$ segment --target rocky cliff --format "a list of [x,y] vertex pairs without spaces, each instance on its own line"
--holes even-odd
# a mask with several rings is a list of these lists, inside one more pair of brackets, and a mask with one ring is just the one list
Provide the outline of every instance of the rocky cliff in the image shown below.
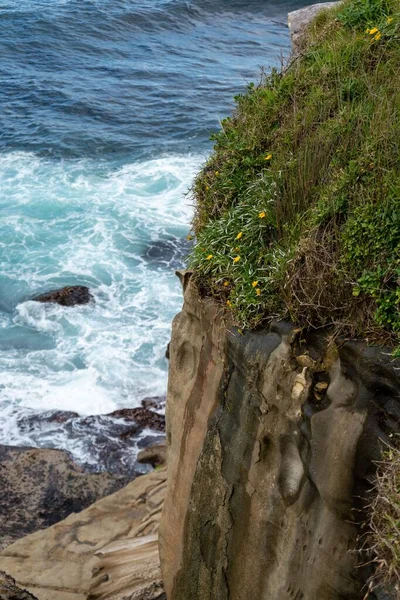
[[181,276],[185,290],[184,308],[173,323],[167,408],[168,486],[160,537],[162,572],[168,600],[303,600],[364,599],[367,570],[358,567],[357,541],[381,444],[400,428],[399,364],[395,364],[390,354],[362,343],[336,343],[321,334],[305,335],[291,325],[280,323],[266,331],[242,333],[224,321],[222,312],[212,299],[202,300],[187,274]]

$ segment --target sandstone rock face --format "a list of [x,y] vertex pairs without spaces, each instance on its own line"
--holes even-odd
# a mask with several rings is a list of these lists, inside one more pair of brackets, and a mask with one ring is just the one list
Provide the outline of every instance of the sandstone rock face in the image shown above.
[[376,459],[380,457],[380,440],[389,441],[389,434],[400,430],[399,368],[386,353],[354,343],[330,347],[322,335],[306,335],[283,323],[267,331],[241,334],[223,322],[220,309],[210,300],[201,301],[190,280],[186,287],[184,307],[173,323],[167,405],[168,488],[160,533],[160,548],[165,589],[169,600],[363,600],[365,593],[366,571],[357,567],[357,539]]
[[137,459],[139,463],[152,465],[153,468],[166,465],[166,446],[165,442],[154,444],[142,450],[138,454]]
[[63,306],[74,306],[89,303],[93,298],[88,287],[84,286],[68,286],[63,288],[62,288],[45,293],[33,298],[34,301],[45,303],[56,303]]
[[25,535],[49,526],[65,518],[72,512],[79,512],[100,498],[116,491],[128,482],[127,478],[107,473],[88,473],[74,463],[68,453],[60,450],[0,446],[0,549]]
[[157,534],[166,488],[166,469],[161,469],[149,474],[141,476],[114,494],[100,500],[78,514],[72,514],[63,521],[19,540],[0,553],[0,568],[14,577],[18,585],[26,588],[39,600],[160,600],[164,597],[159,564]]
[[308,6],[299,10],[293,11],[288,14],[288,23],[290,31],[292,44],[295,52],[299,50],[301,46],[301,42],[307,30],[307,28],[311,21],[315,18],[317,14],[324,10],[337,6],[340,2],[323,2]]

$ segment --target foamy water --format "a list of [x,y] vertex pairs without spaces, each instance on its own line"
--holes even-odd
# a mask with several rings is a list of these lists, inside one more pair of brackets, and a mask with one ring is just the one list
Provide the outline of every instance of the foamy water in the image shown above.
[[[16,153],[0,158],[3,221],[1,242],[0,285],[2,309],[0,340],[1,403],[7,417],[0,421],[0,442],[5,443],[24,443],[15,421],[29,410],[69,410],[84,415],[107,413],[119,407],[135,407],[145,397],[165,394],[167,371],[165,352],[170,337],[170,323],[181,302],[181,289],[173,270],[183,265],[188,246],[186,240],[192,209],[185,196],[194,174],[202,160],[200,156],[172,156],[131,164],[116,169],[88,160],[51,162],[29,154]],[[61,286],[76,283],[90,286],[95,303],[71,308],[30,301],[35,294]]]
[[[87,422],[48,423],[38,428],[30,417],[51,409],[74,411],[84,416],[106,413],[120,407],[136,407],[145,396],[165,395],[167,379],[166,347],[170,336],[171,320],[182,304],[181,288],[173,272],[185,262],[192,209],[186,193],[197,170],[211,149],[209,138],[232,108],[234,94],[244,91],[246,83],[259,78],[260,67],[277,66],[289,47],[287,12],[308,3],[304,0],[218,0],[51,0],[2,0],[0,8],[0,443],[61,447],[71,451],[78,460],[95,465],[101,455],[90,446],[101,448],[107,435],[107,422],[95,421],[89,434]],[[32,302],[33,296],[59,287],[80,284],[89,286],[95,301],[89,305],[70,308]]]

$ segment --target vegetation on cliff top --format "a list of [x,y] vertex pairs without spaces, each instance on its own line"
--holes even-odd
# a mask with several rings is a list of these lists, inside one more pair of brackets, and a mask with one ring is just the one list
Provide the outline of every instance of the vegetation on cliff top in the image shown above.
[[298,323],[315,327],[330,326],[349,334],[398,343],[400,332],[400,56],[400,0],[347,0],[337,9],[322,12],[313,23],[303,49],[281,73],[274,71],[236,98],[236,112],[221,123],[221,131],[214,136],[214,151],[195,181],[193,191],[196,202],[196,211],[193,228],[196,239],[190,262],[203,293],[217,297],[231,313],[235,322],[242,327],[257,327],[274,318],[289,318]]
[[382,585],[393,590],[398,598],[400,598],[400,451],[399,440],[396,440],[397,444],[385,451],[377,472],[374,497],[370,509],[370,531],[367,537],[366,545],[373,556],[373,561],[378,565],[371,579],[371,588]]

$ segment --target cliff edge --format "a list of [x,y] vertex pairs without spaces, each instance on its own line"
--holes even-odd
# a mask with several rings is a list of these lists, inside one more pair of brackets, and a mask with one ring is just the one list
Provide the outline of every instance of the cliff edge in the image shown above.
[[[390,443],[390,436],[400,428],[399,363],[395,365],[389,353],[362,343],[332,344],[320,333],[307,334],[285,323],[276,324],[268,331],[242,333],[227,324],[217,302],[202,298],[187,273],[183,278],[186,287],[183,310],[173,321],[167,408],[168,485],[160,535],[162,571],[167,597],[172,600],[298,600],[361,600],[365,597],[368,568],[360,568],[357,545],[382,442]],[[394,598],[372,594],[368,598]]]

